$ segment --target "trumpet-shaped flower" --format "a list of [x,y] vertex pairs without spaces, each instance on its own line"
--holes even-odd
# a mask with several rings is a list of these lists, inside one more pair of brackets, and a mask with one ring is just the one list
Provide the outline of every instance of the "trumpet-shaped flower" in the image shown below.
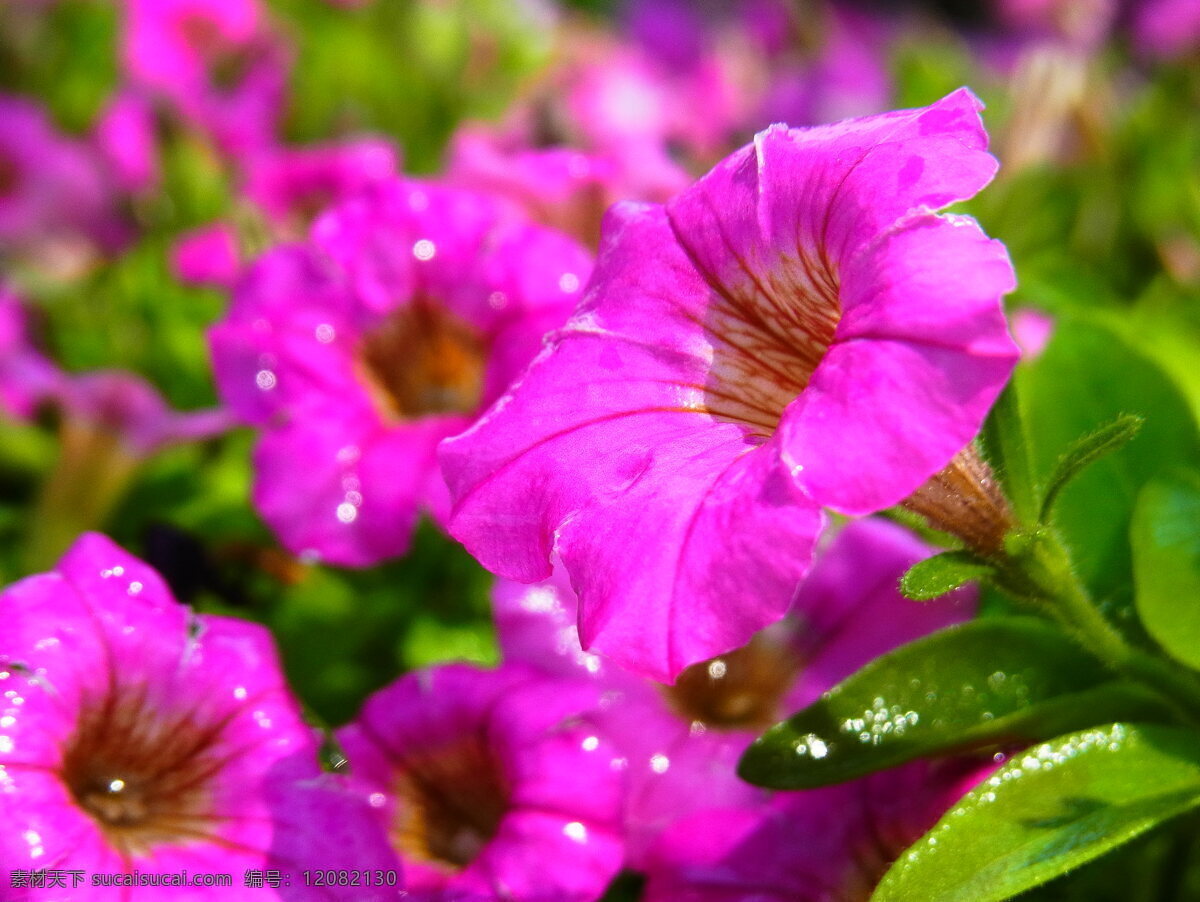
[[773,126],[665,206],[620,204],[609,213],[596,271],[580,306],[522,378],[470,431],[443,444],[442,463],[455,505],[451,530],[487,568],[528,583],[549,577],[551,552],[557,551],[580,595],[582,643],[650,676],[670,681],[689,665],[736,647],[787,611],[822,525],[822,506],[856,516],[899,503],[940,471],[974,435],[1018,357],[999,302],[1014,280],[1006,252],[969,218],[932,212],[978,191],[995,172],[973,94],[963,89],[932,105],[803,130]]
[[341,565],[366,565],[403,552],[420,510],[444,521],[450,505],[436,462],[436,444],[467,427],[537,353],[543,334],[565,321],[590,270],[591,259],[573,240],[515,216],[507,204],[475,192],[391,180],[337,207],[314,224],[312,243],[280,247],[261,258],[240,281],[228,316],[211,334],[218,388],[236,414],[265,430],[256,451],[254,500],[262,515],[292,551],[317,555]]
[[[146,875],[276,868],[293,874],[289,898],[329,898],[300,884],[300,869],[321,867],[396,868],[396,861],[367,807],[317,764],[317,734],[305,725],[283,679],[270,638],[262,627],[225,617],[195,615],[174,600],[157,573],[101,536],[90,533],[79,539],[53,572],[23,579],[0,594],[0,614],[6,627],[0,645],[0,814],[0,879],[10,888],[17,870],[74,869],[93,874]],[[156,898],[194,899],[212,891],[185,887],[161,888]],[[79,900],[113,898],[112,890],[87,884],[70,897]],[[245,898],[263,898],[264,889],[244,889]]]
[[619,822],[623,778],[607,743],[582,717],[598,703],[598,688],[586,682],[548,678],[518,664],[487,672],[464,665],[449,665],[409,675],[370,698],[358,720],[337,733],[355,778],[386,824],[392,843],[403,859],[412,898],[478,902],[513,899],[565,902],[597,899],[620,867],[622,856]]

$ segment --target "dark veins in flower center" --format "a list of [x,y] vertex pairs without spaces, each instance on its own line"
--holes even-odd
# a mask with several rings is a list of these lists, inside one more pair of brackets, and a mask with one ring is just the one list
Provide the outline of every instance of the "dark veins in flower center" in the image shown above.
[[454,316],[423,301],[417,300],[394,311],[363,337],[358,352],[358,362],[377,406],[387,419],[407,419],[434,414],[472,414],[478,409],[482,392],[485,358],[484,344],[472,328]]
[[489,752],[484,738],[478,735],[423,754],[406,756],[395,779],[394,789],[400,804],[391,831],[393,845],[409,857],[455,871],[465,868],[495,835],[508,806],[510,789],[502,769]]
[[779,708],[800,667],[800,662],[794,651],[771,639],[758,635],[747,645],[709,661],[696,664],[683,671],[675,684],[664,689],[669,702],[676,712],[689,721],[702,723],[711,728],[734,730],[763,729],[779,720]]
[[62,765],[61,777],[77,803],[98,823],[110,845],[125,857],[143,856],[157,846],[210,837],[219,818],[212,811],[211,780],[227,762],[220,754],[220,740],[228,719],[203,724],[189,711],[161,711],[151,700],[147,686],[114,686],[105,697],[85,703]]

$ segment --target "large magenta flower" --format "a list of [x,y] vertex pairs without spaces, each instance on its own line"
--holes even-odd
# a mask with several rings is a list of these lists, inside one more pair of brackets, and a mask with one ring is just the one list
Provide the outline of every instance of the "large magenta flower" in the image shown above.
[[572,239],[515,217],[509,206],[482,194],[412,182],[391,181],[339,206],[315,223],[311,244],[280,247],[261,258],[240,282],[228,318],[211,333],[217,378],[223,396],[240,417],[265,429],[256,453],[254,499],[262,515],[293,552],[316,554],[338,564],[366,565],[403,552],[421,509],[444,521],[450,503],[434,456],[438,442],[465,429],[537,353],[544,333],[564,322],[590,270],[591,259]]
[[[329,899],[325,891],[304,887],[300,871],[318,867],[397,868],[368,808],[317,765],[317,734],[305,724],[284,682],[270,637],[262,627],[224,617],[195,615],[174,600],[157,573],[101,536],[90,533],[79,539],[53,572],[30,577],[0,593],[0,692],[0,876],[8,892],[15,871],[82,870],[88,883],[75,889],[71,899],[115,898],[113,889],[91,887],[91,874],[232,873],[236,879],[229,898],[264,898],[264,889],[244,889],[245,869],[280,869],[291,876],[288,898]],[[155,898],[177,900],[205,897],[206,890],[185,886],[156,889]]]
[[597,687],[584,682],[549,678],[516,664],[490,672],[463,665],[450,665],[408,675],[370,698],[357,722],[337,732],[354,776],[386,822],[394,848],[402,855],[413,898],[478,902],[506,899],[582,902],[598,898],[621,865],[622,851],[619,822],[623,780],[607,742],[580,718],[600,701]]
[[785,612],[808,565],[824,506],[855,516],[897,504],[939,471],[972,438],[1018,356],[1006,328],[999,297],[1014,285],[1007,253],[969,218],[930,212],[976,192],[995,172],[973,94],[963,89],[931,106],[804,130],[771,127],[668,205],[620,205],[610,213],[596,273],[577,312],[513,389],[467,433],[443,444],[443,466],[456,506],[450,529],[488,569],[523,582],[546,578],[556,549],[580,594],[583,644],[658,679],[673,679],[684,667],[737,646]]

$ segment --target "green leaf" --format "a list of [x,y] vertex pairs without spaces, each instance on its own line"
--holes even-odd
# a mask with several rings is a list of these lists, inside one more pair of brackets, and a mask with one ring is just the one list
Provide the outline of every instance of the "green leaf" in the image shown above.
[[1075,568],[1095,597],[1132,607],[1132,567],[1128,533],[1133,507],[1141,487],[1151,479],[1200,460],[1200,442],[1189,406],[1173,382],[1158,366],[1104,326],[1065,315],[1058,320],[1054,337],[1043,354],[1030,364],[1019,366],[1016,378],[1035,471],[1042,484],[1047,484],[1063,448],[1083,433],[1123,413],[1140,414],[1147,418],[1139,439],[1120,452],[1097,461],[1065,487],[1055,503],[1055,526],[1070,547]]
[[1169,716],[1144,689],[1112,679],[1106,669],[1048,623],[1028,616],[976,621],[935,633],[872,661],[812,705],[766,731],[743,755],[738,773],[750,783],[778,789],[811,788],[845,781],[920,757],[1019,742],[1032,742],[1089,725],[1138,716],[1154,719]]
[[1200,734],[1195,730],[1147,725],[1127,726],[1119,723],[1058,738],[1021,753],[965,797],[891,867],[872,897],[872,902],[998,902],[1051,879],[1131,839],[1159,823],[1200,804]]
[[1200,669],[1200,481],[1192,476],[1152,481],[1143,490],[1136,505],[1131,529],[1137,610],[1148,633],[1177,660]]
[[978,556],[966,551],[956,550],[941,553],[917,562],[901,577],[900,588],[903,595],[912,600],[922,601],[934,599],[972,580],[985,578],[995,572],[993,566]]
[[1037,511],[1037,490],[1015,382],[1011,380],[993,406],[985,423],[981,435],[984,454],[995,472],[1020,523],[1030,523]]
[[1144,422],[1144,418],[1138,415],[1124,414],[1091,433],[1076,440],[1061,456],[1050,478],[1038,521],[1046,524],[1061,490],[1084,469],[1105,456],[1122,448],[1138,434]]

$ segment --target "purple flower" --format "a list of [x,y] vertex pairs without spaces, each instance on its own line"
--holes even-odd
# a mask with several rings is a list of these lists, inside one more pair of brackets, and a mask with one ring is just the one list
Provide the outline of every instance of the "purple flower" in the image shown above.
[[116,93],[108,103],[95,127],[93,141],[107,162],[110,171],[124,191],[138,193],[156,187],[160,175],[157,156],[157,143],[153,110],[150,103],[132,91],[127,90]]
[[841,785],[810,791],[777,794],[769,804],[757,810],[709,808],[682,819],[666,832],[652,852],[646,868],[648,878],[643,898],[647,902],[828,902],[867,898],[894,859],[937,821],[939,817],[987,773],[987,767],[975,761],[923,761]]
[[289,549],[347,565],[366,565],[404,552],[418,512],[425,509],[444,521],[450,507],[434,454],[439,441],[466,428],[477,413],[497,398],[536,353],[545,332],[564,322],[591,267],[590,257],[566,236],[532,225],[497,200],[474,192],[393,180],[335,208],[316,223],[311,244],[280,247],[261,258],[239,282],[228,318],[211,332],[217,382],[224,398],[243,419],[264,429],[255,454],[255,505]]
[[497,632],[506,660],[523,662],[550,673],[592,679],[607,691],[605,709],[594,719],[627,759],[629,783],[626,823],[629,857],[639,867],[651,842],[670,824],[699,807],[760,807],[768,795],[740,781],[734,774],[739,757],[762,730],[812,702],[869,661],[909,641],[970,617],[975,608],[975,591],[966,589],[934,602],[917,604],[900,596],[897,583],[906,570],[931,550],[904,528],[882,520],[866,519],[846,525],[819,557],[799,591],[788,617],[736,650],[686,669],[672,687],[635,679],[602,658],[582,651],[575,627],[577,605],[559,571],[551,581],[531,587],[500,580],[494,593]]
[[253,157],[247,166],[245,194],[260,207],[273,224],[288,237],[302,239],[315,215],[371,186],[393,178],[399,169],[398,155],[392,143],[382,139],[364,138],[335,144],[273,149]]
[[535,221],[574,235],[591,248],[598,242],[602,217],[609,206],[620,200],[665,201],[687,185],[687,176],[679,167],[660,154],[642,155],[589,152],[568,147],[535,148],[519,136],[505,135],[483,127],[460,128],[453,139],[447,177],[455,183],[507,197]]
[[[317,765],[317,735],[304,722],[283,680],[270,638],[262,627],[225,617],[197,616],[174,600],[158,574],[102,536],[89,533],[78,540],[53,572],[24,579],[0,594],[5,631],[0,642],[0,809],[0,872],[7,888],[15,870],[80,869],[91,874],[236,872],[239,887],[244,869],[280,868],[292,873],[290,898],[329,898],[300,884],[299,870],[322,867],[397,867],[367,808]],[[112,898],[111,891],[88,883],[72,899]],[[196,899],[197,890],[161,889],[155,898]],[[244,898],[264,898],[264,889],[244,889]]]
[[19,299],[7,289],[0,285],[0,414],[20,420],[28,420],[34,416],[39,405],[56,395],[64,378],[56,366],[35,347],[29,334],[26,312]]
[[352,776],[376,808],[403,860],[412,898],[467,900],[512,899],[565,901],[597,899],[621,865],[622,849],[619,828],[622,776],[605,741],[580,717],[599,702],[596,688],[584,682],[548,678],[514,664],[491,672],[464,665],[448,665],[408,675],[369,698],[358,720],[336,734],[350,762]]
[[63,408],[66,422],[81,430],[91,433],[98,432],[117,439],[125,453],[137,458],[148,456],[169,445],[210,438],[224,433],[234,424],[228,411],[219,408],[185,412],[175,411],[151,384],[135,374],[119,370],[97,370],[65,376],[56,399]]
[[1132,28],[1134,43],[1139,50],[1148,56],[1167,59],[1182,58],[1200,48],[1200,6],[1189,0],[1141,0],[1133,5],[1133,17]]
[[98,250],[116,250],[128,236],[127,228],[116,212],[114,196],[105,183],[98,158],[82,144],[56,131],[42,108],[32,101],[0,94],[0,255],[20,254],[31,258],[49,270],[73,273],[85,266]]
[[466,433],[443,444],[442,463],[455,505],[450,531],[491,571],[522,582],[549,577],[551,553],[557,551],[580,594],[582,644],[646,675],[670,681],[686,667],[743,644],[759,629],[783,616],[806,569],[827,507],[848,515],[865,514],[901,502],[949,463],[974,435],[1018,357],[999,303],[1014,281],[1007,253],[969,218],[930,212],[978,191],[995,172],[973,94],[963,89],[931,106],[804,130],[771,127],[666,206],[622,204],[610,211],[596,271],[578,310],[516,385]]
[[256,0],[125,0],[127,20],[122,49],[123,62],[132,82],[167,99],[186,120],[212,136],[223,151],[236,156],[270,146],[282,111],[286,85],[287,51],[277,36],[270,31],[264,11]]
[[171,250],[171,265],[176,278],[186,284],[229,288],[233,286],[241,269],[240,255],[236,230],[231,226],[221,222],[190,231],[179,236]]

